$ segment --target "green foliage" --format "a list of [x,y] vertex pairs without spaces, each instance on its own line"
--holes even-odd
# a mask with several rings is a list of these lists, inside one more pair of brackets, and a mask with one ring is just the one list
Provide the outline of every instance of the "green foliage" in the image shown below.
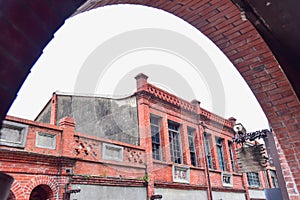
[[147,173],[141,178],[139,179],[142,180],[147,183],[149,183],[150,180],[148,174]]

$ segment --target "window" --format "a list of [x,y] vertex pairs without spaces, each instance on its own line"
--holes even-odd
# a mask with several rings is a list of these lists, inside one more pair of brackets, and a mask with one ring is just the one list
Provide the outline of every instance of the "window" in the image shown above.
[[152,141],[152,155],[153,159],[160,160],[161,160],[161,150],[160,133],[160,118],[151,115],[150,118],[151,135]]
[[169,134],[170,150],[171,158],[172,162],[180,164],[182,164],[181,146],[180,141],[180,130],[179,132],[180,125],[174,122],[170,121],[168,121],[168,130]]
[[273,187],[278,188],[279,188],[278,182],[277,179],[276,172],[274,170],[270,170],[271,179],[273,186]]
[[247,176],[248,184],[249,186],[258,187],[260,186],[259,174],[256,172],[247,172]]
[[195,146],[195,129],[189,128],[188,126],[188,139],[189,145],[190,155],[191,163],[193,166],[197,166],[197,160]]
[[228,145],[229,149],[230,158],[232,169],[232,171],[235,171],[235,165],[233,153],[233,146],[232,142],[228,141]]
[[223,140],[222,138],[216,138],[216,142],[218,157],[220,168],[222,171],[225,171],[224,159],[223,152],[223,148],[222,144]]
[[211,169],[213,168],[212,159],[211,153],[210,142],[210,138],[209,134],[205,133],[204,134],[204,142],[206,155],[208,167]]

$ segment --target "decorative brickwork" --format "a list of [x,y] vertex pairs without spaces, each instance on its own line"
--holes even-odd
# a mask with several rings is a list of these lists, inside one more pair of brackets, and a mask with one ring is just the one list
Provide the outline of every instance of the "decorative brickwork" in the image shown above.
[[176,96],[166,92],[150,84],[147,84],[146,91],[158,98],[168,102],[169,103],[174,104],[172,105],[177,106],[188,111],[195,112],[197,112],[196,111],[193,105],[189,102],[177,97]]
[[76,136],[75,137],[75,142],[74,153],[77,159],[78,158],[79,158],[91,160],[100,160],[100,154],[101,152],[100,147],[100,143],[94,140],[92,140],[87,138]]
[[144,157],[141,151],[139,151],[126,147],[124,150],[125,158],[127,161],[129,163],[142,165],[145,164]]
[[11,192],[9,198],[9,200],[15,200],[24,198],[21,196],[24,195],[24,191],[19,182],[20,181],[15,180],[11,188]]

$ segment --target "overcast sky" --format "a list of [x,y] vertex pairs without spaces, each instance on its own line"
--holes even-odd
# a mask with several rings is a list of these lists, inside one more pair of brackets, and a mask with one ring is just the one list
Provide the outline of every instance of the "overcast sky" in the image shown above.
[[68,19],[44,50],[42,55],[33,67],[30,74],[21,89],[8,114],[33,120],[50,98],[54,91],[91,94],[98,94],[104,96],[120,97],[132,94],[135,90],[135,81],[134,76],[141,72],[149,76],[149,82],[189,101],[195,99],[199,100],[204,108],[226,118],[233,116],[246,127],[247,131],[253,131],[268,128],[267,120],[257,101],[245,82],[227,58],[209,39],[191,25],[179,18],[169,13],[156,9],[142,6],[124,5],[116,5],[95,9]]

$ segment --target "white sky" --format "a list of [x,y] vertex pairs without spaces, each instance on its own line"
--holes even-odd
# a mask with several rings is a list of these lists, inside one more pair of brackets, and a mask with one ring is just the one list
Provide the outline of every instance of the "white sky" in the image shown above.
[[21,89],[8,114],[29,119],[34,119],[50,98],[54,91],[96,94],[107,96],[125,96],[135,91],[135,81],[134,76],[142,72],[149,76],[148,81],[189,101],[193,99],[199,100],[204,108],[226,118],[233,116],[244,125],[248,132],[268,128],[268,124],[265,116],[251,91],[241,76],[223,53],[205,36],[185,21],[169,13],[157,9],[134,5],[117,5],[103,7],[78,15],[67,20],[65,24],[56,33],[54,38],[44,50],[43,54],[33,67],[30,74]]

